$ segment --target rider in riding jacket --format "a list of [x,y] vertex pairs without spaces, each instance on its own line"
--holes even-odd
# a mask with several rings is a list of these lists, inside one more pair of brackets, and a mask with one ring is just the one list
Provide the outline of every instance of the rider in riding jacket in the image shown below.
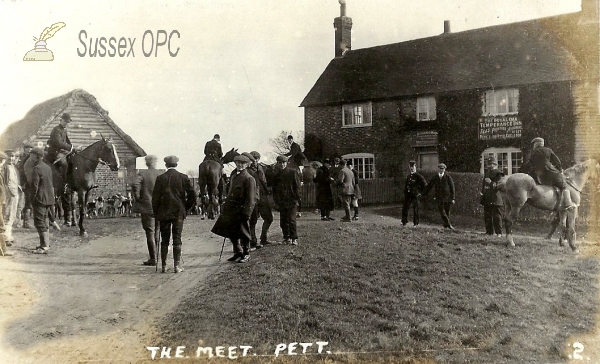
[[560,209],[568,210],[575,207],[571,200],[570,193],[566,188],[566,183],[562,168],[561,161],[551,149],[544,146],[544,139],[539,137],[532,139],[533,148],[528,161],[536,178],[536,182],[552,185],[560,190]]
[[220,138],[219,134],[215,134],[212,140],[208,141],[205,145],[204,152],[205,156],[204,160],[214,160],[220,162],[223,154],[220,142]]
[[67,126],[72,120],[68,113],[63,113],[60,120],[59,125],[55,126],[52,131],[48,143],[48,159],[50,163],[57,163],[64,166],[66,163],[62,150],[68,151],[69,153],[73,151],[74,146],[70,142],[67,132]]

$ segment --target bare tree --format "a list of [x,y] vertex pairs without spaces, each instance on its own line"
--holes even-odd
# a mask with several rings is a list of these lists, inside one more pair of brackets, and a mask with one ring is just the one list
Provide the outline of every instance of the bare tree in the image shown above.
[[269,153],[269,157],[274,161],[278,155],[285,154],[290,151],[290,146],[287,140],[287,136],[292,135],[295,142],[299,144],[304,151],[304,131],[302,130],[295,132],[286,130],[282,130],[275,138],[269,138],[269,145],[273,148],[273,152]]

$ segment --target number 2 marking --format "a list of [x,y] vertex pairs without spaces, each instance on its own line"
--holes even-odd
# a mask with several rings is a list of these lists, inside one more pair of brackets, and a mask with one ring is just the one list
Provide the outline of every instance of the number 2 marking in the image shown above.
[[576,342],[572,345],[574,349],[573,354],[573,359],[578,360],[582,360],[585,358],[579,353],[582,353],[584,349],[584,345],[579,342]]

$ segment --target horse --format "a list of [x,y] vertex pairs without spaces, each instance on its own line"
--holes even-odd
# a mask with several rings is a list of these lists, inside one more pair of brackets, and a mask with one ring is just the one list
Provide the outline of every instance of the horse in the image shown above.
[[[65,201],[68,201],[68,209],[64,214],[75,211],[71,203],[76,193],[79,210],[78,224],[80,236],[88,236],[83,224],[90,191],[96,185],[95,180],[95,171],[99,163],[106,164],[113,171],[117,171],[120,166],[119,160],[116,149],[111,139],[102,137],[102,139],[92,144],[86,148],[67,157],[68,164],[68,168],[66,188],[59,186],[58,191],[62,190],[65,194]],[[57,169],[53,168],[53,173],[60,173]]]
[[529,174],[518,173],[505,177],[500,181],[498,188],[501,192],[503,198],[505,211],[504,222],[507,240],[507,245],[514,247],[514,240],[512,234],[512,225],[517,219],[521,210],[526,203],[540,209],[550,211],[557,211],[557,217],[554,221],[552,230],[546,238],[550,238],[559,224],[562,230],[558,245],[563,246],[563,239],[567,240],[573,252],[578,252],[576,241],[575,223],[581,198],[582,190],[589,178],[597,179],[600,171],[600,163],[593,159],[589,159],[564,170],[568,190],[572,200],[576,207],[568,210],[558,210],[560,199],[559,192],[551,186],[545,185],[537,185],[534,179]]
[[214,160],[206,159],[199,165],[198,183],[200,190],[199,196],[208,196],[208,201],[209,201],[207,210],[209,219],[214,219],[217,212],[220,201],[222,186],[220,183],[223,172],[222,171],[222,164],[230,163],[234,161],[234,157],[238,155],[237,149],[233,148],[223,156],[220,163]]

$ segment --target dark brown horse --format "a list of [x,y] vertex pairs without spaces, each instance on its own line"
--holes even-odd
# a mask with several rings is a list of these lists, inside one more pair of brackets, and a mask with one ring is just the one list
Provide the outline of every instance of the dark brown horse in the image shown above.
[[[95,180],[95,171],[99,163],[108,165],[112,171],[117,171],[120,166],[119,160],[116,149],[111,139],[103,138],[86,148],[67,157],[68,163],[67,184],[61,183],[55,186],[55,191],[59,194],[61,200],[66,201],[65,208],[65,214],[69,213],[73,213],[74,209],[71,202],[73,201],[75,192],[77,195],[77,204],[79,208],[79,216],[78,223],[80,236],[87,236],[83,223],[90,190],[96,185]],[[56,176],[59,170],[53,167],[54,181],[61,181],[61,176]]]
[[[515,246],[512,234],[512,225],[517,219],[521,210],[526,203],[541,210],[556,211],[559,203],[559,194],[552,186],[542,185],[537,185],[529,174],[517,173],[504,178],[501,182],[499,188],[502,192],[505,211],[504,223],[509,246]],[[598,179],[600,165],[597,160],[589,159],[564,170],[567,182],[567,189],[576,208],[568,210],[560,210],[551,232],[548,237],[549,239],[559,223],[561,228],[561,237],[558,244],[563,245],[563,239],[567,240],[572,250],[577,253],[575,224],[581,199],[581,192],[589,178]]]
[[234,157],[238,155],[237,149],[233,148],[223,156],[220,163],[214,160],[204,160],[199,166],[198,184],[200,189],[200,199],[208,197],[208,206],[207,211],[209,219],[214,219],[219,205],[219,198],[221,194],[219,190],[220,183],[223,173],[222,168],[222,164],[230,163],[234,161]]

